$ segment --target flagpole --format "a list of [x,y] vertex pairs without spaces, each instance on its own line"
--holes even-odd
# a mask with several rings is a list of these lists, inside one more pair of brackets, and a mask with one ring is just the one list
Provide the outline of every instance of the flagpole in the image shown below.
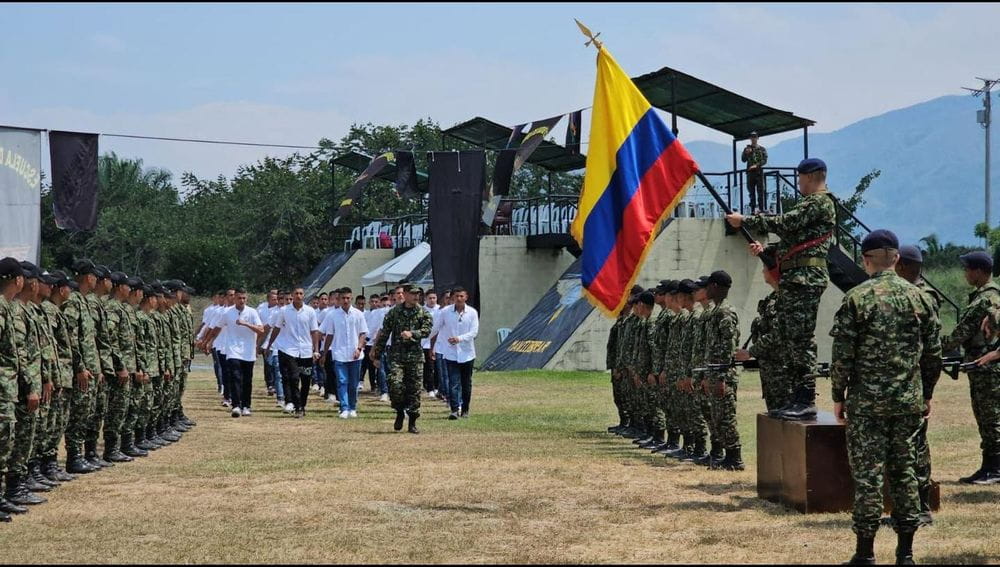
[[[726,214],[734,213],[727,203],[723,200],[709,180],[704,175],[699,169],[696,173],[698,178],[706,188]],[[753,243],[757,240],[752,236],[744,225],[740,225],[739,231],[748,243]],[[770,258],[764,255],[759,255],[758,257],[767,268],[774,268],[773,262]]]

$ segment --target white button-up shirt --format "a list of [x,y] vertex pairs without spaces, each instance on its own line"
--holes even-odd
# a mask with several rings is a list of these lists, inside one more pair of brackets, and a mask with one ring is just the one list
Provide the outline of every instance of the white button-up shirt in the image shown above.
[[432,340],[436,334],[438,337],[434,344],[434,354],[443,356],[447,346],[448,348],[447,338],[441,338],[440,333],[441,323],[443,312],[451,306],[438,308],[432,315],[432,319],[433,325],[430,337]]
[[311,358],[314,351],[313,346],[312,331],[319,331],[315,310],[304,304],[301,309],[296,310],[293,304],[288,304],[274,315],[272,326],[281,330],[275,342],[276,348],[287,355],[297,358]]
[[[424,308],[431,317],[433,321],[436,313],[440,311],[441,307],[436,304],[433,308],[427,307],[425,304]],[[430,336],[421,340],[421,349],[429,349],[431,341]]]
[[357,360],[362,360],[364,356],[363,351],[359,357],[355,358],[358,345],[358,337],[363,333],[368,334],[368,326],[363,312],[352,306],[346,313],[341,307],[328,312],[320,331],[325,335],[332,335],[333,339],[329,349],[335,361],[340,362],[351,362]]
[[252,330],[244,326],[236,324],[237,320],[242,321],[247,324],[258,326],[262,325],[259,315],[255,309],[245,305],[241,312],[234,307],[227,310],[216,320],[214,327],[224,331],[226,338],[223,347],[227,358],[250,362],[256,361],[256,348],[258,335]]
[[[435,346],[444,343],[443,354],[446,360],[462,363],[468,362],[476,358],[474,339],[478,336],[479,320],[477,311],[467,304],[461,313],[457,312],[453,304],[441,310],[437,340]],[[459,343],[452,345],[447,341],[451,336],[459,339]]]

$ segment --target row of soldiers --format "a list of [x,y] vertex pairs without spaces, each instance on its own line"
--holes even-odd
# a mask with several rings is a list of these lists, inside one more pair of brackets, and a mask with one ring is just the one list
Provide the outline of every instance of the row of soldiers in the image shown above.
[[[181,402],[193,352],[193,323],[188,302],[193,291],[178,280],[148,283],[82,259],[72,265],[72,279],[63,271],[43,272],[36,265],[7,257],[0,261],[0,479],[5,485],[0,494],[0,521],[11,521],[10,514],[26,513],[26,506],[47,502],[40,495],[76,477],[140,457],[178,440],[195,423],[185,416]],[[57,458],[60,441],[65,439],[66,469],[60,468]],[[103,454],[96,447],[103,432]]]
[[[695,280],[664,280],[651,291],[636,287],[610,332],[607,354],[607,366],[612,372],[613,394],[621,422],[608,431],[633,440],[639,447],[677,459],[724,470],[744,470],[736,421],[736,399],[738,375],[730,363],[739,343],[739,323],[737,313],[727,299],[733,280],[725,271],[719,270]],[[653,318],[654,304],[661,308]]]

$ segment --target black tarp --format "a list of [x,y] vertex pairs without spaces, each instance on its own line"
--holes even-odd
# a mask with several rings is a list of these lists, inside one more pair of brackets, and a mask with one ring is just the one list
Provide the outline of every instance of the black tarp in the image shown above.
[[489,356],[482,366],[482,370],[522,370],[543,368],[560,349],[593,310],[593,306],[583,296],[580,278],[581,260],[576,260],[564,273],[557,282],[516,326],[501,345]]
[[339,252],[328,254],[303,281],[301,285],[307,298],[320,292],[330,280],[347,262],[353,255],[356,250],[349,250],[347,251]]
[[435,286],[444,289],[461,285],[469,291],[470,297],[469,302],[475,309],[480,310],[479,283],[479,231],[486,166],[485,152],[478,150],[455,152],[431,152],[429,162],[430,186],[429,222],[432,264]]
[[90,231],[96,226],[98,216],[97,207],[98,181],[98,135],[73,132],[50,131],[49,136],[54,218],[58,228],[79,231]]

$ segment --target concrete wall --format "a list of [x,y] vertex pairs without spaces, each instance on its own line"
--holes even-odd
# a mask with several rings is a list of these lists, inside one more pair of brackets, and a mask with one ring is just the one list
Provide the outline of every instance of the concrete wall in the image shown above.
[[[394,251],[390,249],[359,249],[351,257],[328,281],[324,283],[319,292],[326,292],[346,286],[351,288],[355,294],[361,293],[362,289],[360,282],[364,275],[394,258]],[[366,295],[377,292],[382,292],[386,287],[382,285],[367,287],[365,291]]]
[[[745,241],[738,235],[725,236],[723,219],[707,219],[679,218],[672,221],[662,232],[648,255],[637,283],[647,288],[653,287],[662,279],[694,278],[708,274],[717,269],[724,269],[733,277],[733,285],[728,299],[739,312],[742,344],[748,335],[751,322],[756,315],[757,302],[771,291],[761,277],[761,262],[748,254]],[[595,310],[547,364],[545,369],[568,370],[604,370],[605,349],[612,320]],[[842,300],[844,294],[831,283],[825,292],[821,302],[816,332],[820,361],[830,360],[831,340],[829,335],[834,315]]]
[[476,346],[477,361],[483,362],[498,345],[496,331],[500,328],[514,328],[528,312],[558,279],[574,260],[573,256],[561,249],[557,250],[527,249],[525,236],[483,236],[480,245],[480,287],[482,316]]

